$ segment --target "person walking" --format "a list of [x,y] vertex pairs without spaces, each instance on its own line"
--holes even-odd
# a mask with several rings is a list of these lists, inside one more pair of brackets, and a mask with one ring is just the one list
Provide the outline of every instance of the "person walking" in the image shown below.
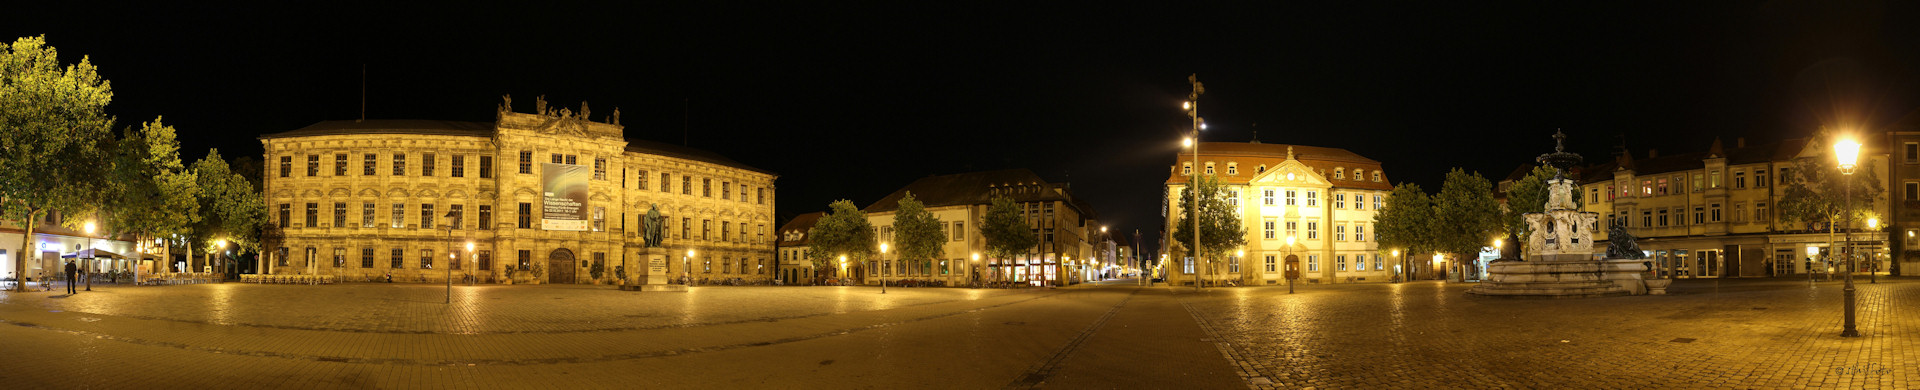
[[72,295],[77,294],[75,287],[77,276],[76,277],[78,271],[75,262],[69,261],[65,267],[67,290],[67,294]]

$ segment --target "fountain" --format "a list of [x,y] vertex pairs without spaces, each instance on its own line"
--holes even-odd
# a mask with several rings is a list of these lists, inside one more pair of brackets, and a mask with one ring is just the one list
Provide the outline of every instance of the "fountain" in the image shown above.
[[[1575,182],[1565,176],[1567,170],[1583,160],[1578,154],[1564,152],[1564,134],[1557,131],[1555,152],[1541,155],[1536,161],[1556,169],[1555,177],[1548,180],[1549,197],[1542,212],[1524,214],[1530,233],[1522,260],[1498,259],[1487,266],[1488,278],[1467,293],[1476,295],[1502,297],[1569,298],[1644,294],[1648,291],[1641,274],[1648,268],[1638,256],[1626,255],[1621,258],[1600,259],[1595,256],[1593,245],[1587,238],[1598,217],[1596,213],[1579,211],[1573,201]],[[1618,245],[1632,240],[1610,240],[1610,245]]]

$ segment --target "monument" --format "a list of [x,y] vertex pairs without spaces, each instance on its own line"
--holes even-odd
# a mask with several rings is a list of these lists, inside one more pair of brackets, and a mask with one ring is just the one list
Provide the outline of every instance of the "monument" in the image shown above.
[[[1579,155],[1564,151],[1564,134],[1557,131],[1555,152],[1542,155],[1536,160],[1555,169],[1555,176],[1547,181],[1549,196],[1541,212],[1523,214],[1530,231],[1522,259],[1503,259],[1492,262],[1487,268],[1488,279],[1467,292],[1474,295],[1504,297],[1567,298],[1646,294],[1648,289],[1641,274],[1649,268],[1638,257],[1601,259],[1595,255],[1590,230],[1596,226],[1597,213],[1579,211],[1574,203],[1575,183],[1566,177],[1566,171],[1583,160]],[[1623,248],[1610,248],[1609,255],[1627,251]],[[1610,246],[1621,245],[1620,241],[1610,240]]]
[[642,219],[642,233],[643,246],[638,257],[628,257],[624,268],[630,271],[620,289],[627,291],[671,291],[684,292],[689,290],[686,285],[670,284],[669,265],[667,260],[668,250],[662,247],[664,240],[664,219],[655,203]]

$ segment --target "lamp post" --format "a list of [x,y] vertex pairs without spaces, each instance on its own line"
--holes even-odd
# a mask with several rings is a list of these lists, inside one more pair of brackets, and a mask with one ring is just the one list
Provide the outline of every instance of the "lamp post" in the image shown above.
[[1816,282],[1814,268],[1813,259],[1817,257],[1818,253],[1818,248],[1810,245],[1806,247],[1806,254],[1808,258],[1806,262],[1807,266],[1807,273],[1809,276],[1809,280],[1810,286]]
[[94,267],[93,253],[98,251],[93,251],[91,245],[92,236],[96,230],[96,226],[93,221],[89,221],[84,224],[83,229],[86,236],[86,247],[88,251],[85,269],[82,271],[86,272],[86,291],[91,291],[91,272]]
[[[1870,284],[1877,284],[1877,273],[1879,265],[1876,255],[1870,253],[1867,257],[1871,261],[1869,264],[1869,270]],[[1877,230],[1878,220],[1877,218],[1870,218],[1866,221],[1870,232]]]
[[684,285],[691,285],[691,260],[695,257],[696,253],[695,249],[689,248],[684,258],[685,272],[682,283]]
[[976,289],[980,287],[978,283],[980,279],[978,274],[979,268],[980,255],[977,251],[971,254],[971,265],[969,268],[969,277],[974,280],[969,284]]
[[[1193,195],[1189,217],[1193,221],[1194,244],[1190,254],[1193,261],[1197,261],[1201,258],[1198,207],[1199,203],[1197,186],[1199,181],[1200,164],[1198,160],[1199,137],[1200,131],[1205,129],[1203,120],[1197,113],[1198,107],[1197,100],[1199,95],[1204,93],[1203,84],[1197,81],[1197,74],[1191,74],[1188,79],[1192,88],[1188,97],[1183,106],[1192,123],[1192,136],[1185,139],[1183,143],[1191,146],[1192,154],[1192,178],[1189,183],[1189,192]],[[1196,292],[1201,291],[1202,287],[1197,276],[1194,282]]]
[[[839,272],[836,272],[836,278],[842,278],[846,277],[847,271],[847,258],[844,254],[839,257]],[[837,284],[845,285],[844,281]]]
[[449,263],[445,270],[446,286],[446,298],[445,303],[450,304],[451,290],[451,270],[453,263],[459,260],[453,248],[454,243],[452,237],[455,230],[460,226],[461,222],[462,212],[455,210],[451,210],[444,216],[450,223],[448,226],[448,236],[447,243],[448,247]]
[[886,281],[885,279],[887,266],[889,265],[885,255],[888,251],[889,247],[887,243],[880,243],[881,257],[878,266],[876,270],[879,275],[880,283],[882,286],[881,293],[886,294]]
[[[1504,253],[1503,250],[1504,244],[1504,240],[1496,238],[1493,244],[1496,249],[1497,258],[1503,257]],[[1484,267],[1482,267],[1481,271],[1484,271]],[[1476,265],[1478,265],[1477,260],[1476,261]],[[1480,280],[1477,277],[1476,280]],[[1478,274],[1478,272],[1475,273]]]
[[[1843,139],[1836,142],[1834,146],[1839,169],[1845,178],[1843,185],[1843,214],[1845,218],[1847,227],[1851,227],[1851,183],[1857,160],[1860,144],[1850,139]],[[1853,254],[1851,242],[1851,230],[1847,230],[1845,238],[1847,251],[1848,267],[1843,291],[1844,309],[1844,327],[1840,337],[1859,337],[1859,333],[1856,328],[1856,303],[1855,288],[1853,282]]]
[[1400,256],[1400,253],[1398,249],[1394,249],[1390,251],[1392,257],[1395,259],[1396,265],[1394,270],[1395,274],[1395,284],[1405,280],[1405,277],[1403,269],[1403,260]]
[[[467,254],[467,259],[473,259],[475,247],[474,242],[468,241],[465,246]],[[469,282],[470,287],[474,284],[474,278],[471,277],[473,267],[463,267],[466,271],[466,278]],[[477,264],[475,264],[476,268]]]

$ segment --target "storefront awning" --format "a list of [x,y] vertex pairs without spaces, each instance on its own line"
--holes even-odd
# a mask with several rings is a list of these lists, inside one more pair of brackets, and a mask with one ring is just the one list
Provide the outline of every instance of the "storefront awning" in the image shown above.
[[101,258],[124,259],[125,257],[121,255],[107,251],[95,249],[87,249],[72,253],[63,255],[60,258]]

